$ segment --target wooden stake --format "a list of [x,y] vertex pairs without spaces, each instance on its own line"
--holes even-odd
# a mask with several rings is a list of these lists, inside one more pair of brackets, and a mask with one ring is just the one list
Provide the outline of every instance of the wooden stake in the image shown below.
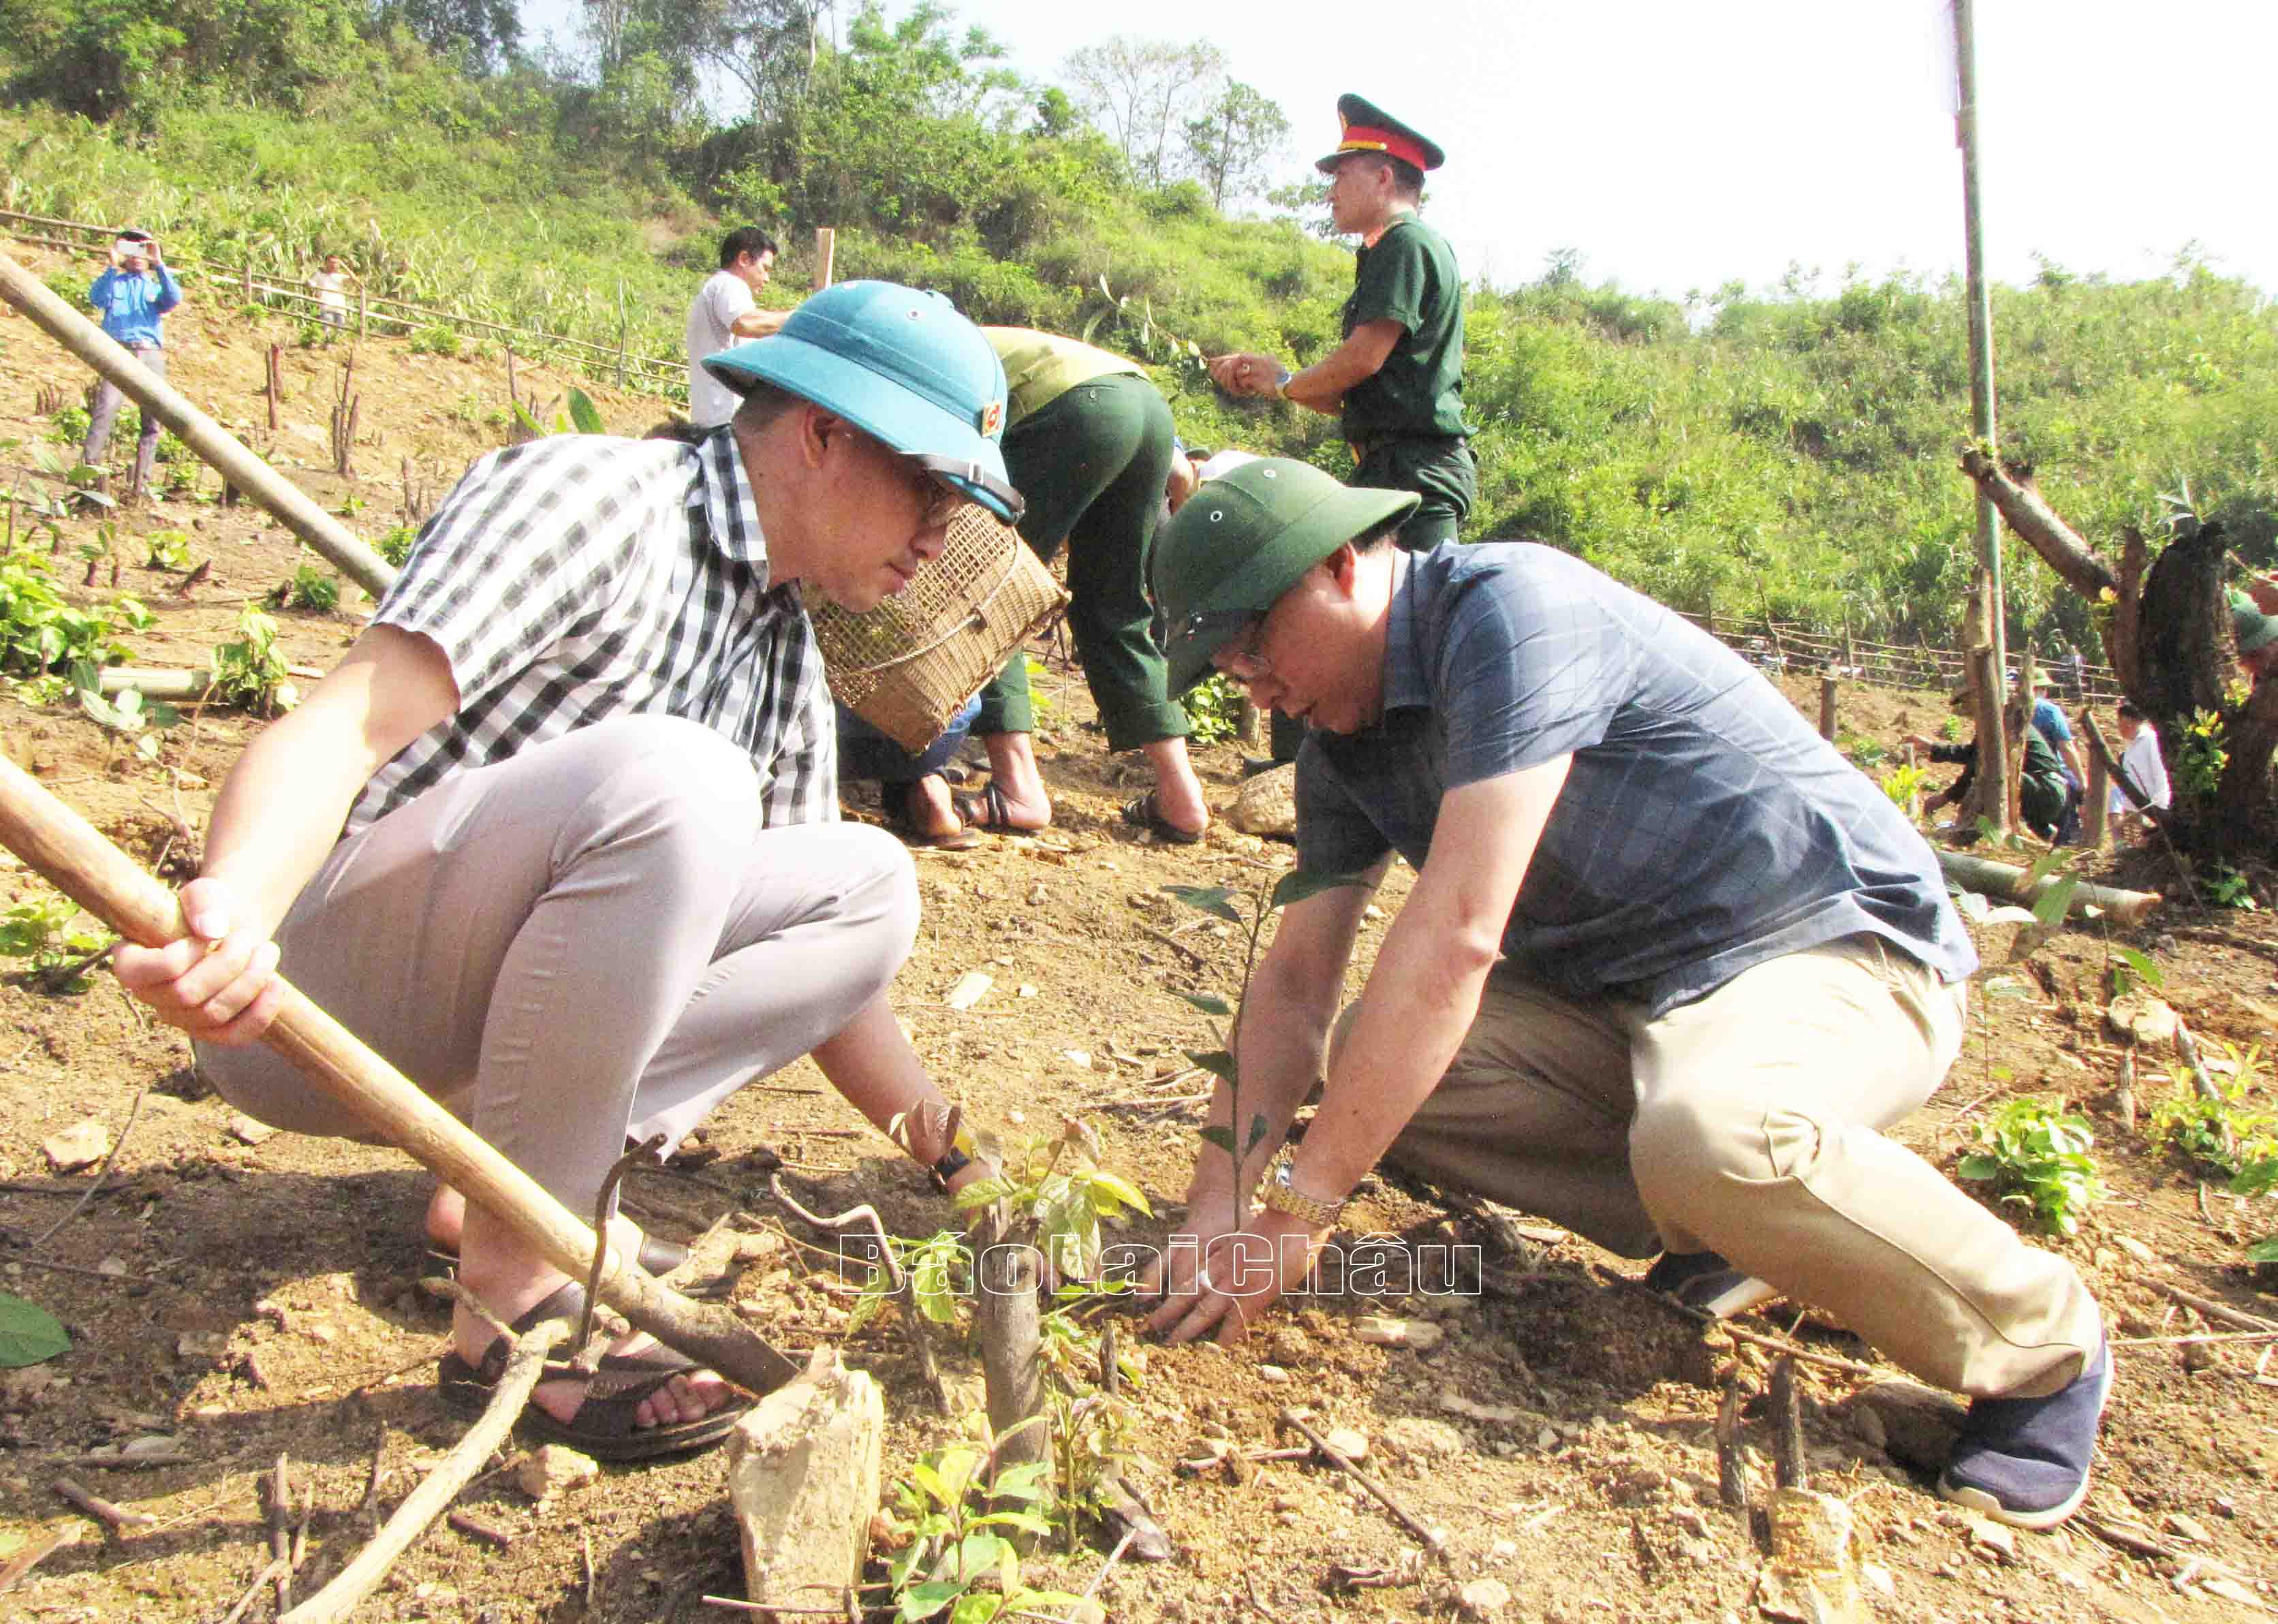
[[1747,1503],[1745,1467],[1740,1451],[1739,1432],[1740,1388],[1736,1375],[1726,1378],[1715,1426],[1720,1501],[1727,1509],[1744,1510]]
[[273,343],[268,347],[266,361],[267,368],[267,406],[268,425],[272,433],[279,429],[279,402],[281,393],[280,371],[280,347]]
[[1774,1421],[1774,1454],[1776,1482],[1779,1488],[1801,1490],[1808,1487],[1808,1470],[1801,1428],[1799,1390],[1796,1383],[1793,1358],[1784,1356],[1775,1362],[1770,1380],[1769,1393]]
[[1819,731],[1823,739],[1831,742],[1836,739],[1837,730],[1838,678],[1831,670],[1822,672],[1820,686]]
[[815,230],[815,259],[813,287],[817,293],[832,286],[835,265],[835,227],[822,226]]

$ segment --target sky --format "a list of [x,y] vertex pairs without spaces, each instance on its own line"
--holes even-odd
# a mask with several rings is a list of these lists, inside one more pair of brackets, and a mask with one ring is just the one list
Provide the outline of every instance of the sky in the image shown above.
[[[1954,140],[1951,19],[1945,0],[1413,0],[1395,7],[1334,0],[1249,0],[1135,13],[1051,0],[961,0],[958,19],[986,27],[1012,49],[1013,66],[1051,80],[1068,52],[1117,32],[1167,38],[1160,22],[1189,21],[1227,54],[1231,73],[1280,103],[1295,130],[1286,178],[1334,145],[1336,95],[1356,90],[1441,142],[1450,157],[1431,180],[1426,212],[1449,236],[1468,275],[1510,286],[1539,276],[1554,250],[1579,250],[1585,280],[1677,298],[1737,279],[1759,291],[1776,287],[1794,264],[1831,292],[1854,264],[1870,278],[1900,268],[1938,279],[1963,264],[1961,162]],[[2267,0],[1976,0],[1984,234],[1989,271],[2002,281],[2030,281],[2040,254],[2072,272],[2131,280],[2166,273],[2187,243],[2216,269],[2278,295],[2278,210],[2271,206],[2278,4]],[[524,23],[536,34],[563,0],[534,0]]]

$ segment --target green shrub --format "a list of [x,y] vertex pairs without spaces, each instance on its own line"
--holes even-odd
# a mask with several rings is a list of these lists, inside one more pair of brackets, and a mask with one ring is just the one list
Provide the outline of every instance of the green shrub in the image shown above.
[[409,347],[414,353],[454,356],[458,353],[460,340],[456,330],[445,325],[436,324],[421,328],[413,333]]
[[2105,1196],[2091,1151],[2093,1137],[2085,1120],[2065,1111],[2062,1102],[2051,1103],[2027,1095],[2008,1100],[1976,1132],[1981,1149],[1963,1156],[1955,1171],[1961,1179],[1992,1182],[2001,1200],[2025,1206],[2037,1224],[2052,1232],[2075,1234],[2087,1207]]

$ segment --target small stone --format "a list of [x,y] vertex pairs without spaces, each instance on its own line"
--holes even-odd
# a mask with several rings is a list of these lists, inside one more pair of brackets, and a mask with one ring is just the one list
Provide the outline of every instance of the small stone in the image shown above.
[[1348,1428],[1336,1428],[1326,1430],[1323,1435],[1324,1440],[1330,1448],[1349,1461],[1357,1463],[1365,1460],[1369,1453],[1370,1441],[1365,1433]]
[[1489,1559],[1499,1562],[1508,1561],[1516,1558],[1518,1548],[1516,1542],[1507,1538],[1497,1538],[1490,1546]]
[[242,1113],[233,1113],[225,1122],[225,1132],[230,1137],[248,1146],[257,1146],[276,1135],[278,1130],[257,1121]]
[[1382,1429],[1380,1441],[1385,1450],[1397,1459],[1423,1463],[1458,1459],[1466,1452],[1464,1436],[1452,1424],[1434,1419],[1403,1417],[1390,1421]]
[[43,1141],[41,1149],[51,1169],[57,1174],[74,1172],[101,1161],[111,1150],[112,1141],[109,1130],[100,1122],[88,1118]]
[[1353,1334],[1357,1340],[1366,1344],[1423,1351],[1438,1346],[1446,1334],[1441,1327],[1427,1321],[1368,1315],[1354,1321]]
[[1086,1050],[1066,1050],[1062,1052],[1062,1057],[1076,1070],[1089,1070],[1092,1069],[1092,1055]]
[[1021,999],[1033,999],[1038,995],[1038,988],[1032,984],[1021,984],[1017,989],[1017,996]]
[[101,1260],[96,1267],[98,1275],[110,1278],[124,1277],[128,1272],[128,1267],[125,1260],[114,1255],[109,1255]]
[[177,1340],[177,1357],[186,1361],[217,1359],[226,1351],[228,1338],[225,1332],[183,1332]]
[[1536,1448],[1547,1452],[1556,1448],[1559,1442],[1559,1436],[1554,1428],[1547,1424],[1539,1429],[1535,1438]]
[[1260,1364],[1256,1368],[1255,1374],[1259,1381],[1270,1383],[1287,1383],[1293,1380],[1288,1371],[1280,1367],[1270,1364]]
[[1511,1598],[1507,1586],[1495,1579],[1483,1578],[1465,1583],[1458,1592],[1458,1604],[1464,1616],[1472,1619],[1487,1620],[1499,1617],[1509,1605]]
[[982,970],[971,970],[965,973],[951,989],[944,1000],[952,1009],[961,1011],[971,1009],[985,996],[993,984],[993,977]]
[[2212,1595],[2244,1605],[2267,1611],[2267,1605],[2248,1588],[2236,1581],[2221,1575],[2201,1578],[2198,1582],[2200,1588]]
[[2121,1235],[2114,1237],[2114,1245],[2139,1263],[2149,1265],[2159,1261],[2158,1255],[2149,1245],[2133,1237]]
[[1292,1512],[1302,1509],[1301,1502],[1296,1497],[1290,1495],[1282,1495],[1275,1498],[1272,1503],[1272,1508],[1277,1512]]
[[2191,1543],[2201,1544],[2212,1544],[2212,1537],[2205,1527],[2189,1515],[2182,1513],[2170,1513],[2166,1519],[2166,1526],[2169,1531]]
[[1292,762],[1259,774],[1246,782],[1227,815],[1227,822],[1236,830],[1254,836],[1295,837],[1296,819],[1294,792],[1296,768]]
[[1867,1585],[1879,1596],[1886,1599],[1894,1598],[1896,1594],[1895,1580],[1889,1569],[1878,1563],[1869,1562],[1861,1565],[1861,1574]]
[[1274,1328],[1268,1338],[1267,1352],[1273,1362],[1285,1367],[1306,1362],[1312,1351],[1311,1340],[1303,1331],[1293,1326],[1282,1325]]
[[554,1495],[594,1481],[600,1474],[594,1459],[561,1444],[547,1444],[524,1456],[516,1467],[516,1481],[526,1495],[542,1502]]

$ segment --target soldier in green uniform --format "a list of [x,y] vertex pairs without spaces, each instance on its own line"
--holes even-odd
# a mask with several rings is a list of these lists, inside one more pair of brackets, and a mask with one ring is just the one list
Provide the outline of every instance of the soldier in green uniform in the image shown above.
[[1440,146],[1357,95],[1347,94],[1336,103],[1343,134],[1338,149],[1319,160],[1316,168],[1331,175],[1330,203],[1336,227],[1361,237],[1352,294],[1342,309],[1343,343],[1324,359],[1295,372],[1272,356],[1238,352],[1209,361],[1213,379],[1236,395],[1284,398],[1323,413],[1337,413],[1357,463],[1349,485],[1415,492],[1422,502],[1399,533],[1402,546],[1418,549],[1453,540],[1476,494],[1476,471],[1462,415],[1463,284],[1447,239],[1417,214],[1425,173],[1445,161]]
[[[1450,245],[1417,213],[1426,173],[1445,162],[1439,145],[1357,94],[1345,94],[1336,103],[1342,134],[1337,149],[1316,163],[1331,179],[1329,200],[1336,229],[1360,236],[1353,290],[1342,310],[1343,343],[1320,361],[1294,372],[1273,356],[1233,353],[1208,361],[1213,380],[1235,395],[1288,399],[1312,410],[1337,415],[1357,462],[1350,486],[1413,492],[1421,501],[1397,534],[1400,546],[1417,550],[1455,540],[1476,494],[1476,467],[1462,413],[1464,285]],[[1277,714],[1273,719],[1273,762],[1294,761],[1303,727]]]

